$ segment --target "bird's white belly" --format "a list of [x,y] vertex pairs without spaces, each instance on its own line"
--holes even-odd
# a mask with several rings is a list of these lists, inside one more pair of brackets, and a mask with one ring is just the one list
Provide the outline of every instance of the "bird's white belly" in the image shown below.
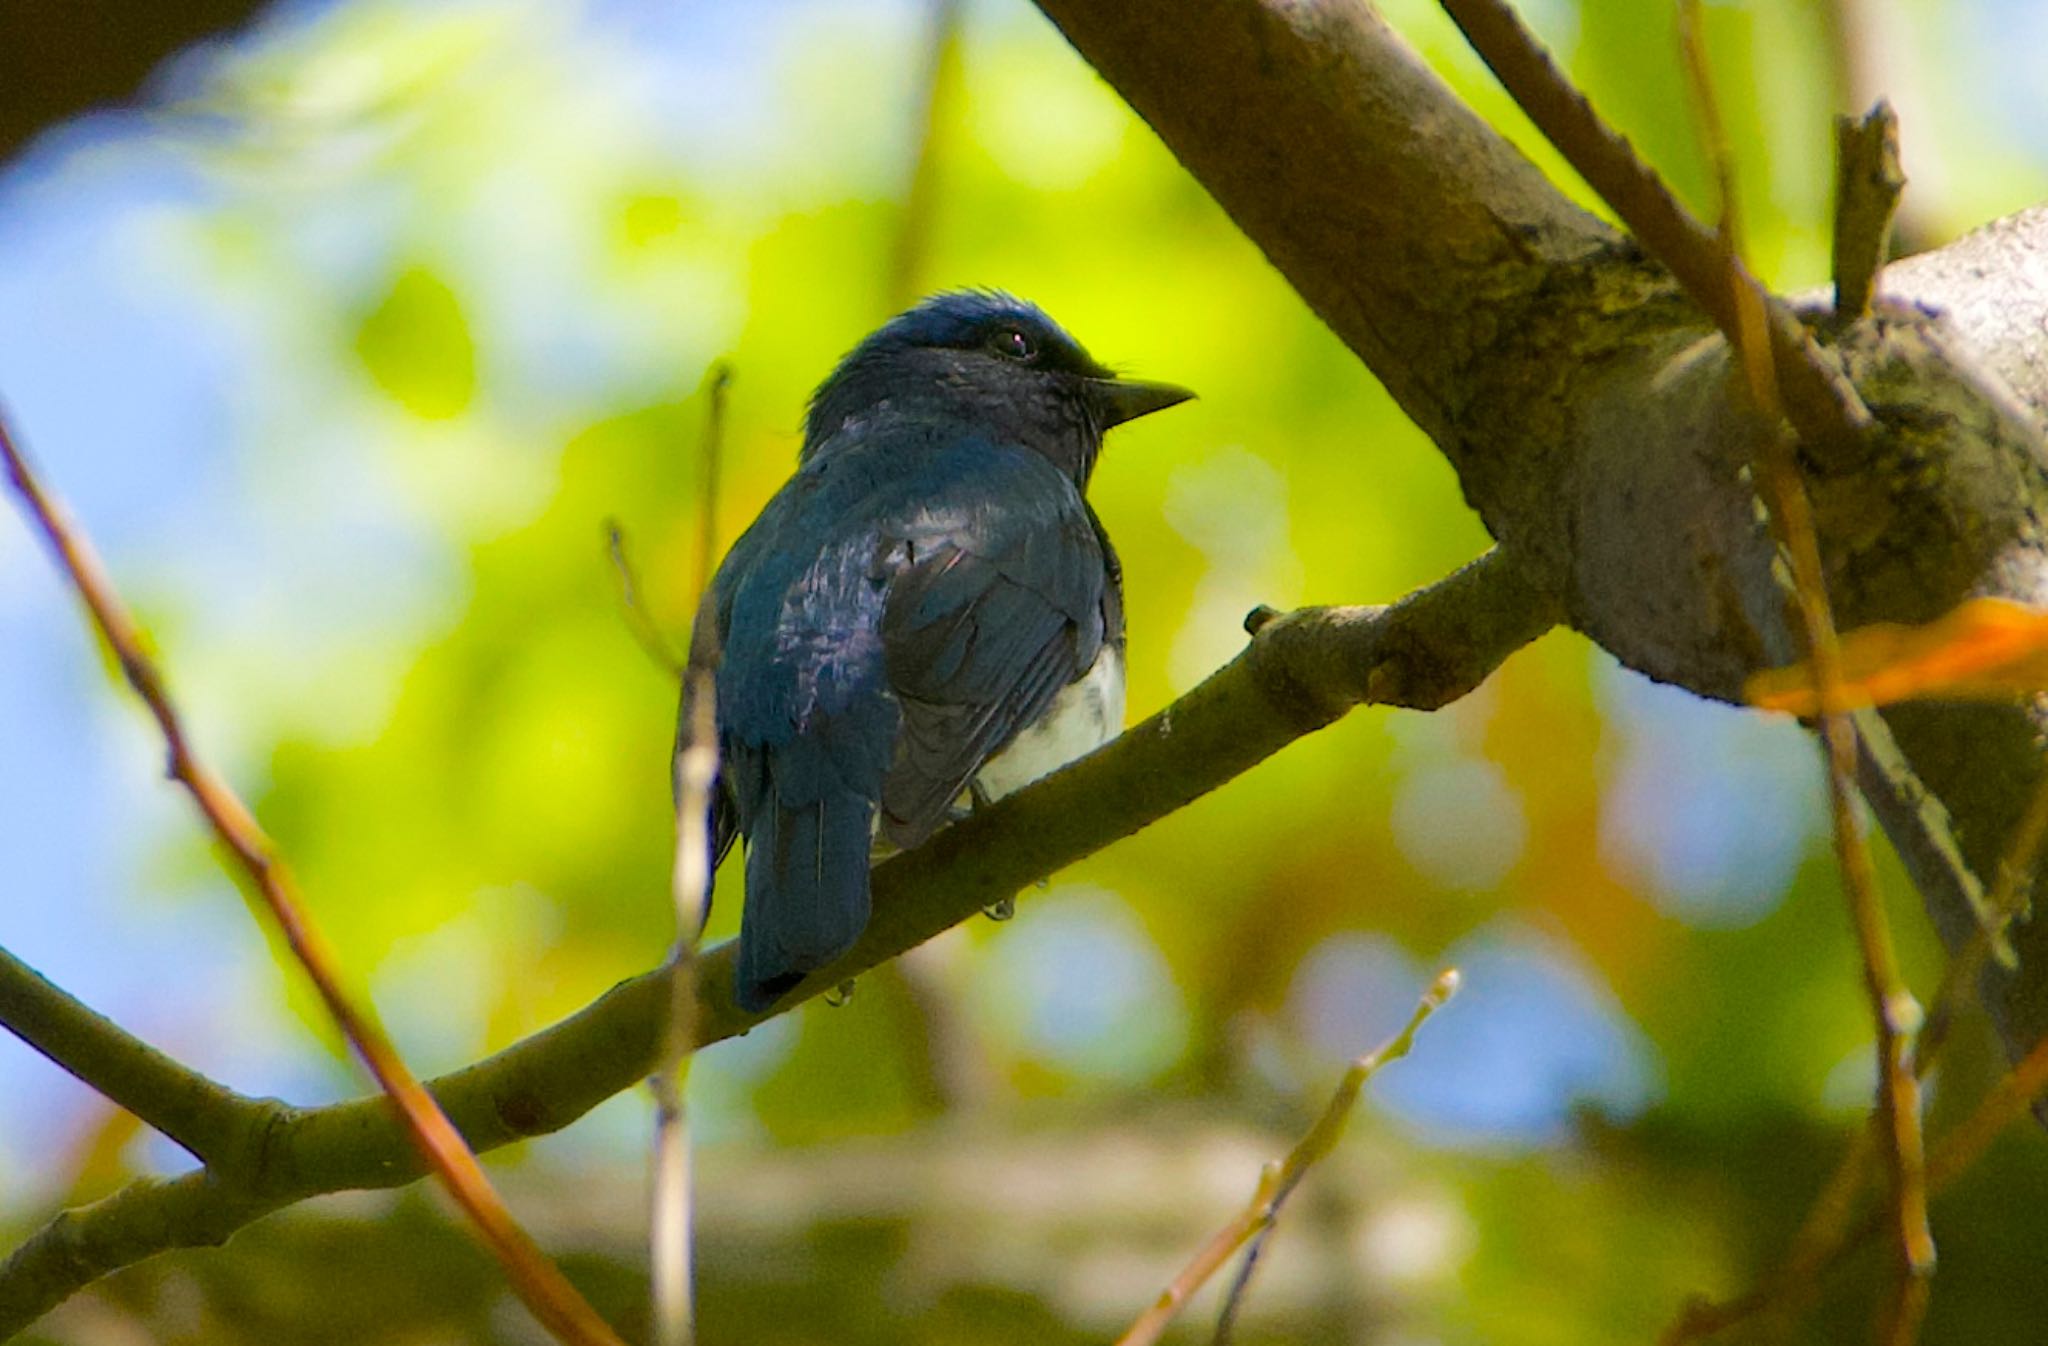
[[1125,706],[1125,673],[1120,650],[1105,644],[1089,672],[1060,691],[1047,714],[1018,734],[1008,747],[984,764],[975,781],[990,802],[1007,795],[1096,749],[1122,731]]

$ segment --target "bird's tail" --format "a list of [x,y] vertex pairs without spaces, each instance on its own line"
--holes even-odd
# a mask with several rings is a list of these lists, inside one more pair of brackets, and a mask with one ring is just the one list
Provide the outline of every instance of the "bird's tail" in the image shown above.
[[852,793],[835,793],[790,808],[777,799],[764,808],[747,846],[745,904],[737,963],[735,994],[738,1004],[750,1013],[765,1010],[812,971],[831,962],[852,946],[867,922],[870,908],[869,857],[876,803]]

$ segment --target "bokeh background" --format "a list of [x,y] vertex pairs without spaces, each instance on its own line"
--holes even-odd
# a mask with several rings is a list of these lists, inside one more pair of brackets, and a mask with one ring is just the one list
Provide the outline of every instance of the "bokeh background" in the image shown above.
[[[714,4],[643,0],[301,0],[161,71],[149,110],[96,114],[46,134],[0,176],[0,396],[148,619],[197,730],[297,863],[318,914],[424,1073],[454,1067],[552,1021],[664,955],[672,679],[631,639],[602,532],[620,521],[663,629],[687,627],[706,368],[734,367],[718,530],[732,538],[791,467],[806,392],[863,332],[923,291],[974,283],[1030,295],[1120,369],[1194,385],[1203,401],[1116,433],[1092,492],[1127,561],[1134,715],[1158,708],[1235,653],[1251,605],[1390,600],[1486,545],[1442,459],[1121,103],[1022,0]],[[1824,836],[1817,757],[1796,727],[1654,686],[1558,632],[1443,714],[1362,710],[1200,803],[1025,895],[1010,925],[973,922],[862,982],[845,1007],[814,1005],[703,1054],[694,1070],[706,1339],[750,1343],[1106,1341],[1136,1314],[1443,963],[1464,968],[1467,989],[1371,1089],[1348,1140],[1289,1210],[1241,1325],[1247,1341],[1642,1343],[1694,1292],[1742,1289],[1783,1246],[1868,1096],[1870,1039]],[[23,526],[0,521],[0,943],[149,1039],[240,1089],[314,1103],[365,1085],[161,778],[160,754]],[[431,1193],[317,1201],[210,1252],[160,1258],[48,1317],[32,1337],[62,1343],[539,1340]],[[1880,82],[1904,101],[1914,240],[1935,242],[2048,195],[2048,15],[2027,0],[1869,2]],[[1707,8],[1760,270],[1788,289],[1826,277],[1829,115],[1845,99],[1843,2],[1750,0]],[[563,1134],[492,1156],[518,1210],[616,1320],[639,1314],[648,1102],[625,1095]],[[2048,1332],[2048,1148],[2017,1134],[1935,1211],[1943,1258],[1927,1341],[2023,1342]],[[0,1233],[182,1158],[12,1039],[0,1039]],[[1696,203],[1706,199],[1666,7],[1633,0],[1547,0],[1522,7],[1601,105]],[[1432,7],[1398,0],[1387,14],[1482,112],[1556,168]],[[1802,1333],[1861,1337],[1879,1270],[1870,1258],[1828,1289]],[[1935,1095],[1937,1120],[1968,1104],[1998,1065],[1972,1024]],[[1896,867],[1885,881],[1916,987],[1930,989],[1940,962]],[[711,921],[714,938],[736,925],[736,865]],[[1208,1298],[1179,1339],[1207,1340]]]

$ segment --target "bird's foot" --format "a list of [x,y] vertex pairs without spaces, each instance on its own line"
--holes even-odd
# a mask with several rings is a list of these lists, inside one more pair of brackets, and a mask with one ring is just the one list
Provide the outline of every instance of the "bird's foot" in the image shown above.
[[825,993],[822,998],[826,1005],[836,1008],[843,1006],[852,999],[855,989],[855,979],[847,978],[832,990]]
[[984,915],[993,922],[1006,922],[1014,917],[1016,908],[1016,897],[1012,894],[982,908]]
[[947,822],[954,823],[965,821],[992,804],[993,800],[978,778],[969,781],[967,787],[947,810]]

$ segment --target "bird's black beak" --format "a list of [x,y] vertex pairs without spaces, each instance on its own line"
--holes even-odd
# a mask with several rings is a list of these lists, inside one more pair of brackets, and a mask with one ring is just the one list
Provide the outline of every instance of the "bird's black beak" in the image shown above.
[[1087,394],[1102,428],[1106,429],[1192,399],[1197,395],[1192,391],[1175,385],[1123,379],[1090,379],[1087,383]]

